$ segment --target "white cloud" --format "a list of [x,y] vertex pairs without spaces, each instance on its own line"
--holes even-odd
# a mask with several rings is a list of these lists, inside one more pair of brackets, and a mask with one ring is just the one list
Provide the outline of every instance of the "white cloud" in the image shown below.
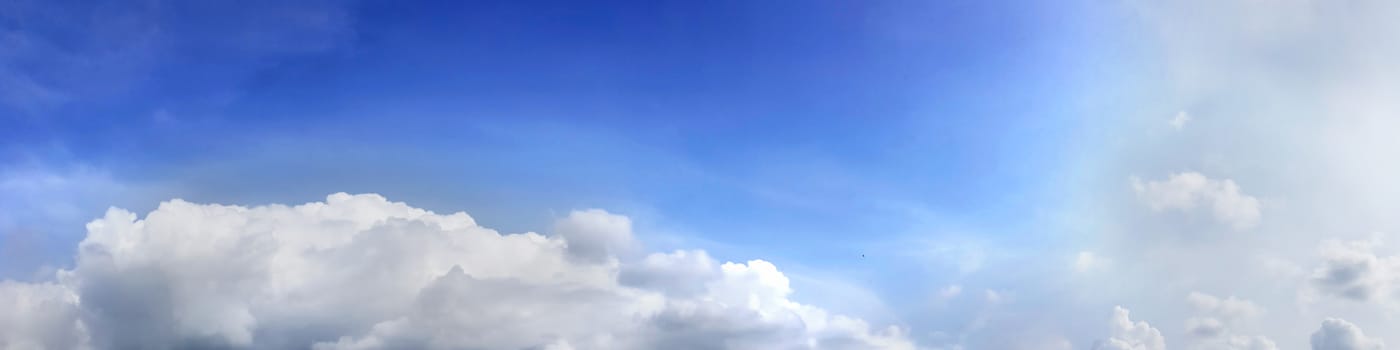
[[1384,349],[1384,344],[1382,340],[1368,337],[1355,325],[1342,319],[1328,318],[1323,321],[1321,327],[1311,335],[1310,342],[1313,350],[1373,350]]
[[1182,130],[1186,123],[1192,120],[1192,117],[1184,111],[1179,111],[1168,123],[1173,129],[1178,130]]
[[681,250],[670,253],[652,253],[640,261],[622,266],[618,276],[619,284],[663,292],[668,295],[691,296],[701,294],[706,290],[708,282],[714,279],[720,273],[714,267],[718,265],[706,252],[698,250],[689,251]]
[[3,305],[4,312],[0,312],[0,349],[75,349],[86,342],[86,334],[81,328],[79,322],[79,310],[75,307],[78,297],[65,287],[51,283],[35,284],[20,283],[9,281],[0,281],[0,305]]
[[791,301],[789,281],[775,266],[762,260],[718,264],[700,250],[651,255],[637,261],[617,258],[615,248],[632,245],[628,219],[601,211],[578,211],[559,222],[560,235],[502,234],[480,226],[464,213],[441,215],[369,195],[334,194],[324,201],[294,206],[275,205],[252,207],[195,204],[177,200],[166,202],[143,218],[117,208],[89,224],[73,269],[60,271],[56,284],[0,283],[0,334],[7,348],[35,345],[48,348],[167,348],[198,347],[357,349],[397,348],[572,349],[726,348],[913,349],[912,343],[900,327],[874,328],[865,321]]
[[1323,259],[1322,265],[1315,269],[1309,279],[1313,288],[1322,294],[1349,300],[1364,302],[1375,301],[1387,304],[1393,301],[1400,286],[1400,256],[1378,256],[1373,250],[1380,243],[1376,241],[1358,241],[1344,242],[1336,240],[1324,240],[1320,246],[1320,253]]
[[1253,197],[1242,193],[1239,187],[1233,180],[1227,179],[1221,180],[1211,179],[1197,172],[1185,172],[1171,175],[1168,179],[1161,181],[1145,181],[1136,177],[1131,178],[1132,186],[1139,198],[1155,211],[1170,210],[1190,211],[1202,205],[1209,206],[1215,218],[1239,230],[1248,229],[1257,225],[1260,219],[1259,201]]
[[1111,334],[1109,338],[1096,343],[1093,348],[1097,350],[1164,350],[1166,347],[1164,338],[1160,332],[1147,323],[1141,321],[1135,322],[1130,319],[1128,310],[1119,306],[1115,306],[1113,316],[1111,320]]
[[568,217],[558,222],[554,227],[555,233],[564,238],[567,243],[567,250],[570,255],[577,258],[592,261],[600,261],[627,251],[632,248],[633,240],[630,219],[624,216],[613,214],[597,209],[570,212]]
[[1263,309],[1251,301],[1234,297],[1222,298],[1198,292],[1191,292],[1186,299],[1197,316],[1188,318],[1185,323],[1186,334],[1188,339],[1189,349],[1215,350],[1276,350],[1277,346],[1271,339],[1261,336],[1239,335],[1236,328],[1242,323],[1263,314]]

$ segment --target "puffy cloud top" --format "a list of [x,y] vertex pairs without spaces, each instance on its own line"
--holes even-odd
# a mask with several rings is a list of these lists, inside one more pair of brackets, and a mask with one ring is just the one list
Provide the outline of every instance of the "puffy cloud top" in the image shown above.
[[1129,317],[1129,310],[1120,306],[1116,306],[1111,321],[1111,336],[1106,340],[1096,343],[1094,347],[1095,350],[1166,350],[1165,340],[1160,331],[1143,321],[1134,322]]
[[1384,344],[1381,340],[1367,337],[1356,325],[1341,319],[1329,318],[1323,321],[1321,327],[1310,336],[1312,350],[1369,350],[1384,349]]
[[479,226],[467,213],[438,214],[372,195],[331,194],[325,202],[250,207],[196,204],[178,200],[165,202],[143,219],[117,208],[89,224],[73,269],[60,271],[55,283],[2,283],[0,291],[0,348],[276,348],[371,349],[390,348],[573,349],[725,348],[736,349],[914,349],[901,328],[874,329],[864,321],[792,301],[788,278],[773,265],[761,260],[718,264],[701,250],[653,254],[640,259],[621,259],[615,254],[634,245],[628,218],[599,210],[575,211],[556,225],[556,235],[504,234]]

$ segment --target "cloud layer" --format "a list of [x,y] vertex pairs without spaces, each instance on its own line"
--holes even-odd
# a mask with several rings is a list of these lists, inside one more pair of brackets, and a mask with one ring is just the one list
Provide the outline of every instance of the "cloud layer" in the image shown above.
[[330,195],[325,202],[250,207],[196,204],[179,200],[167,201],[144,217],[116,208],[88,225],[88,235],[80,245],[75,268],[58,272],[56,283],[1,283],[0,348],[287,348],[352,349],[409,348],[580,349],[722,348],[739,349],[913,349],[900,327],[875,328],[864,321],[792,301],[788,278],[769,262],[718,263],[701,250],[658,253],[632,259],[616,255],[634,246],[629,219],[599,210],[576,211],[559,221],[554,235],[504,234],[479,226],[466,213],[437,214],[373,195],[340,194]]

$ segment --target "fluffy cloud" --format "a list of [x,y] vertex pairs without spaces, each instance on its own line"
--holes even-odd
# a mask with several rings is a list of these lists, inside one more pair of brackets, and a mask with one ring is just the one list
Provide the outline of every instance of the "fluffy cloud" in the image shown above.
[[[1270,339],[1260,336],[1242,336],[1233,334],[1229,326],[1241,318],[1252,317],[1263,312],[1251,302],[1232,297],[1224,299],[1200,293],[1193,293],[1188,296],[1188,301],[1201,316],[1188,319],[1186,325],[1188,349],[1215,350],[1276,350],[1277,346]],[[1166,350],[1165,339],[1160,331],[1144,321],[1132,321],[1128,310],[1120,306],[1115,308],[1111,323],[1110,337],[1094,344],[1093,349],[1100,350]]]
[[624,216],[611,214],[599,209],[571,212],[567,219],[559,221],[554,228],[556,234],[565,239],[567,243],[567,250],[570,255],[577,258],[596,262],[629,250],[633,241],[630,219]]
[[1321,245],[1320,252],[1323,259],[1322,266],[1315,269],[1310,279],[1311,285],[1322,294],[1355,301],[1372,301],[1389,302],[1396,295],[1400,274],[1400,257],[1394,256],[1379,257],[1373,250],[1378,243],[1373,241],[1357,241],[1345,242],[1334,240],[1326,240]]
[[1097,350],[1164,350],[1166,347],[1164,338],[1160,332],[1147,323],[1141,321],[1135,322],[1130,319],[1128,310],[1116,305],[1111,322],[1111,336],[1107,339],[1096,343],[1093,348]]
[[1155,211],[1170,210],[1190,211],[1200,206],[1209,206],[1215,218],[1240,230],[1252,228],[1257,225],[1260,219],[1259,201],[1255,198],[1242,193],[1238,185],[1230,179],[1218,180],[1209,178],[1197,172],[1186,172],[1171,175],[1168,179],[1161,181],[1145,181],[1135,177],[1131,179],[1132,186],[1139,198]]
[[1313,350],[1371,350],[1384,349],[1384,343],[1379,339],[1367,337],[1356,325],[1341,319],[1329,318],[1323,321],[1321,327],[1311,335],[1310,342]]
[[29,284],[4,281],[0,283],[0,305],[6,310],[0,313],[0,348],[9,349],[72,349],[86,343],[86,335],[79,322],[76,295],[62,286],[54,284]]
[[399,348],[565,349],[716,348],[749,349],[816,348],[831,349],[913,349],[902,328],[875,329],[864,321],[789,300],[789,280],[775,266],[762,260],[719,264],[700,251],[659,252],[640,259],[619,259],[614,253],[632,245],[630,220],[599,210],[575,211],[558,223],[557,235],[503,234],[480,226],[465,213],[440,215],[372,195],[335,194],[323,201],[295,206],[274,205],[253,207],[194,204],[178,200],[165,202],[143,219],[117,208],[89,224],[73,269],[60,271],[56,283],[36,284],[5,282],[0,288],[0,342],[6,348],[186,348],[194,347],[360,349]]
[[619,282],[624,285],[663,292],[668,295],[691,296],[705,292],[709,281],[713,280],[720,272],[715,269],[716,263],[706,252],[698,250],[689,251],[679,250],[668,254],[654,253],[647,256],[642,261],[622,266],[619,275]]
[[1278,346],[1270,339],[1263,336],[1250,336],[1236,334],[1234,327],[1263,313],[1263,309],[1250,301],[1234,297],[1222,298],[1193,291],[1186,299],[1198,316],[1187,319],[1185,327],[1190,349],[1215,350],[1276,350]]

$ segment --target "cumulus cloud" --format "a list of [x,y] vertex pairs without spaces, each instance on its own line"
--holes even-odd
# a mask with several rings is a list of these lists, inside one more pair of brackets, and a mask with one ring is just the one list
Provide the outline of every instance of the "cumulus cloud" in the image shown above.
[[479,226],[467,213],[437,214],[373,195],[341,194],[330,195],[325,202],[250,207],[198,204],[175,200],[164,203],[143,218],[117,208],[87,225],[88,235],[80,244],[75,268],[60,271],[53,283],[3,283],[0,292],[0,345],[6,348],[224,348],[383,349],[387,348],[578,349],[724,348],[733,349],[914,349],[901,327],[876,328],[862,320],[793,301],[788,277],[767,261],[717,263],[700,250],[658,253],[639,259],[618,259],[617,248],[633,245],[629,220],[600,210],[574,212],[559,222],[556,235],[504,234]]
[[1358,241],[1344,242],[1336,240],[1327,240],[1322,242],[1320,252],[1324,262],[1315,269],[1309,280],[1315,289],[1325,295],[1361,302],[1373,301],[1388,302],[1397,294],[1397,283],[1400,278],[1400,256],[1379,256],[1373,251],[1378,242],[1372,241]]
[[1384,343],[1380,339],[1367,337],[1357,326],[1347,321],[1335,318],[1328,318],[1323,321],[1321,327],[1310,336],[1310,343],[1313,350],[1373,350],[1384,349]]
[[624,216],[613,214],[597,209],[570,212],[568,217],[558,222],[554,227],[555,233],[564,238],[567,243],[567,250],[570,255],[577,258],[596,262],[629,250],[633,241],[630,219]]
[[1159,331],[1146,322],[1140,321],[1135,322],[1130,319],[1128,310],[1120,306],[1115,306],[1110,325],[1111,329],[1110,337],[1095,344],[1093,349],[1098,350],[1162,350],[1166,349],[1165,340]]
[[1190,211],[1201,206],[1208,206],[1216,219],[1229,225],[1238,230],[1248,229],[1257,225],[1260,219],[1259,200],[1241,192],[1240,187],[1231,179],[1212,179],[1196,172],[1185,172],[1171,175],[1168,179],[1160,181],[1145,181],[1136,177],[1131,178],[1132,186],[1138,197],[1155,211],[1171,210]]
[[671,295],[690,296],[699,294],[704,292],[709,281],[713,280],[720,273],[715,269],[716,263],[706,252],[699,250],[679,250],[671,253],[653,253],[638,262],[622,266],[619,275],[619,283],[629,286],[658,291]]
[[1263,336],[1239,335],[1235,329],[1239,324],[1263,313],[1263,309],[1251,301],[1233,297],[1222,298],[1199,292],[1191,292],[1186,299],[1197,316],[1187,319],[1185,323],[1186,332],[1190,349],[1213,350],[1276,350],[1277,346],[1272,340]]
[[0,303],[5,311],[0,313],[0,348],[9,349],[70,349],[77,348],[86,343],[86,335],[79,322],[79,311],[76,307],[77,296],[64,286],[50,283],[31,284],[2,281],[0,285]]

